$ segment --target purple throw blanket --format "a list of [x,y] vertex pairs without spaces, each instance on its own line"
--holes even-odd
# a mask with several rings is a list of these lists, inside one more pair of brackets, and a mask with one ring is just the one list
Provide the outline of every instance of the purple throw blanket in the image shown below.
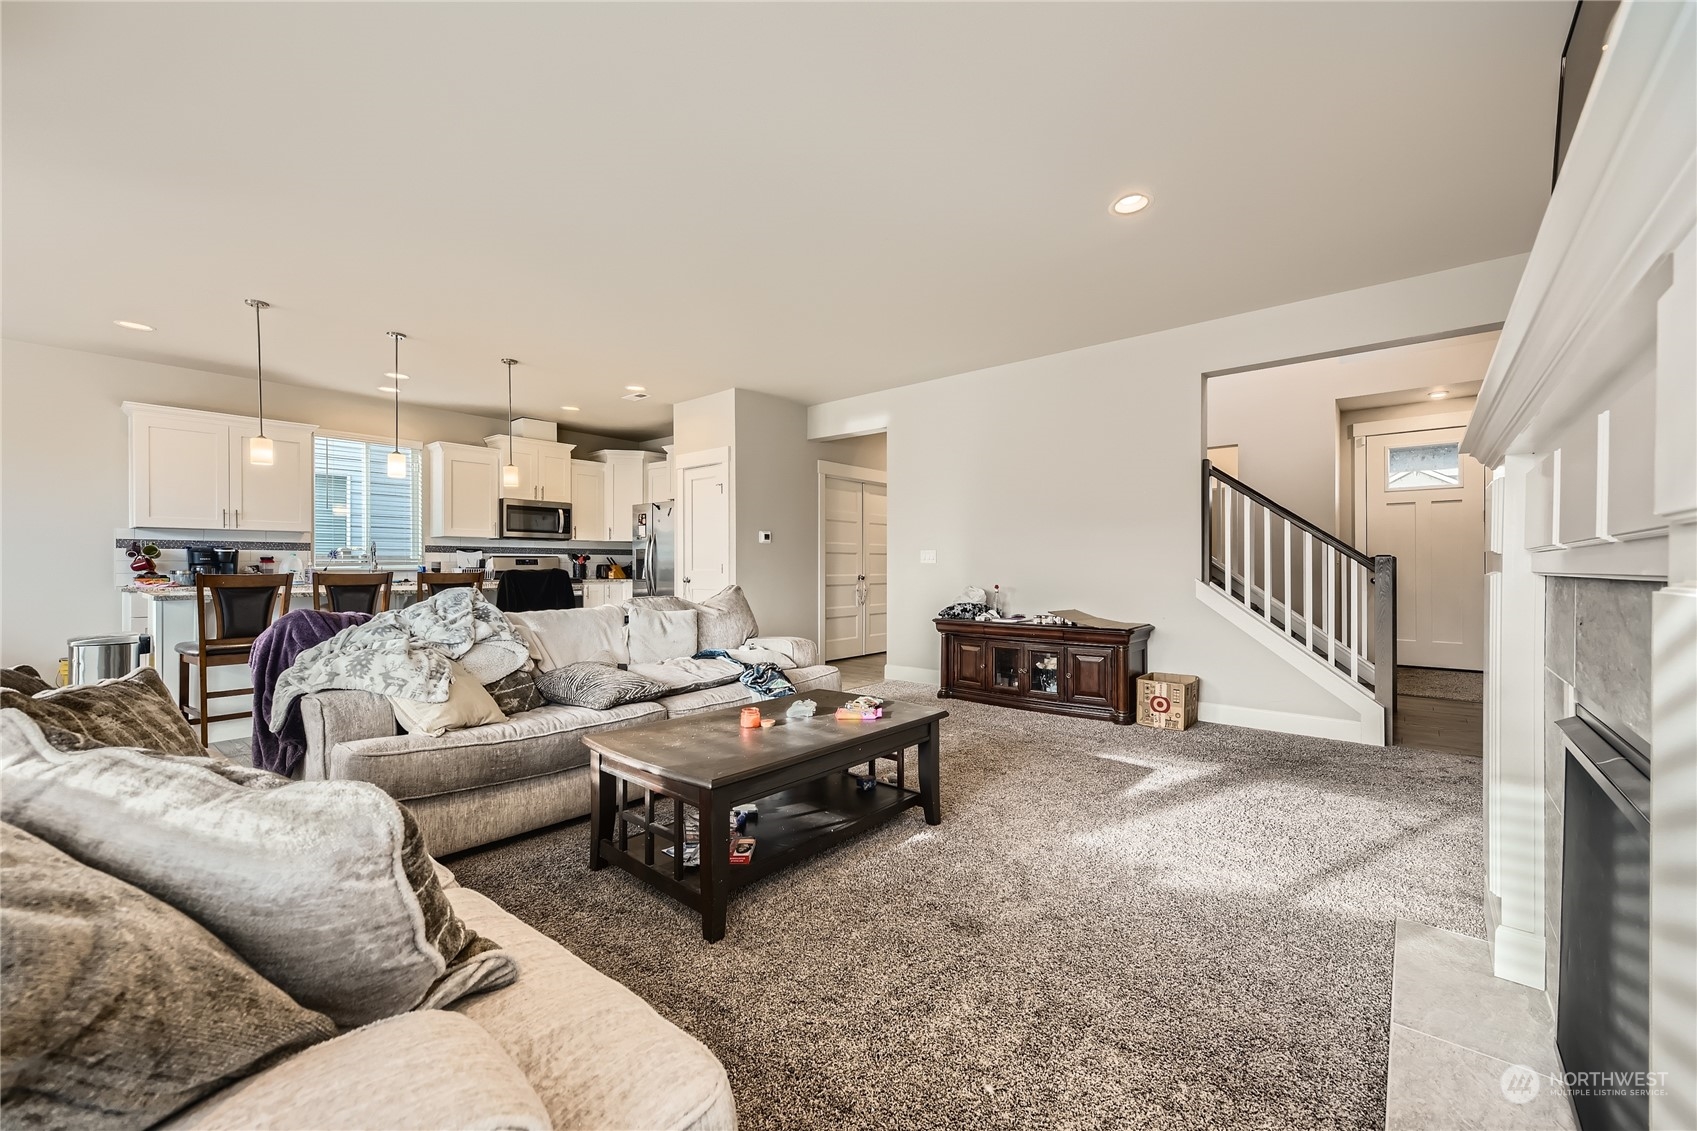
[[298,699],[291,705],[279,731],[273,734],[267,725],[277,680],[292,666],[299,654],[328,640],[345,629],[371,619],[369,614],[332,612],[303,609],[286,613],[254,639],[249,664],[257,699],[253,720],[252,762],[256,767],[292,777],[306,754],[306,743]]

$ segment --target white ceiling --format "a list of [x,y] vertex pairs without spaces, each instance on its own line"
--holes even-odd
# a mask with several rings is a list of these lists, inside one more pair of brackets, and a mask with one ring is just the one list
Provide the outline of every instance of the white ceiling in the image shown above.
[[[735,385],[817,402],[1515,253],[1529,248],[1548,190],[1558,56],[1572,8],[1564,3],[874,4],[4,4],[3,8],[3,332],[25,340],[238,374],[252,371],[249,295],[268,299],[267,372],[285,381],[378,395],[394,329],[404,330],[405,400],[489,414],[504,410],[502,356],[517,356],[517,410],[590,430],[648,436],[670,430],[670,403]],[[1114,217],[1109,202],[1134,189],[1155,199],[1142,215]],[[653,400],[621,402],[625,384],[648,385]],[[153,335],[114,328],[118,317],[156,325]]]

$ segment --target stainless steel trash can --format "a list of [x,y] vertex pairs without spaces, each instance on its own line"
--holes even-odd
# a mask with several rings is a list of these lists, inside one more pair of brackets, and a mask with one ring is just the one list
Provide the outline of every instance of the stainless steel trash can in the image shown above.
[[126,675],[143,665],[142,657],[152,651],[149,634],[121,633],[73,638],[68,641],[69,679],[73,686]]

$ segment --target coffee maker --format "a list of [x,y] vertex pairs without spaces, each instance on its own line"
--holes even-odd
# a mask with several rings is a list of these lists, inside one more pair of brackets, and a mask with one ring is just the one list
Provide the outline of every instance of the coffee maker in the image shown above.
[[188,546],[186,550],[188,571],[192,574],[206,573],[215,574],[233,574],[237,573],[238,551],[232,548],[217,548],[209,546]]

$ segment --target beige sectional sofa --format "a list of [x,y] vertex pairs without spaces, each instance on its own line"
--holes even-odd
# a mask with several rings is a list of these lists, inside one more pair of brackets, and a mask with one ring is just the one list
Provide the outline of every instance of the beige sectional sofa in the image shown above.
[[[356,780],[374,783],[408,806],[420,824],[433,855],[442,856],[588,814],[590,805],[589,753],[583,739],[596,732],[633,726],[757,700],[756,693],[736,682],[604,710],[553,705],[511,716],[504,722],[451,731],[439,737],[398,732],[394,712],[386,698],[363,691],[326,691],[303,696],[301,708],[308,748],[301,775],[307,779]],[[629,663],[630,647],[621,606],[508,616],[526,636],[539,667],[552,667],[591,657]],[[801,637],[753,637],[744,640],[743,647],[779,663],[798,692],[841,688],[838,669],[817,662],[817,644]]]
[[499,942],[519,962],[520,978],[510,986],[462,999],[444,1010],[415,1011],[355,1029],[231,1085],[159,1125],[167,1131],[264,1127],[289,1128],[471,1127],[520,1131],[579,1128],[735,1131],[736,1111],[725,1069],[705,1046],[664,1019],[641,998],[474,891],[459,887],[444,876],[453,910],[474,930]]

